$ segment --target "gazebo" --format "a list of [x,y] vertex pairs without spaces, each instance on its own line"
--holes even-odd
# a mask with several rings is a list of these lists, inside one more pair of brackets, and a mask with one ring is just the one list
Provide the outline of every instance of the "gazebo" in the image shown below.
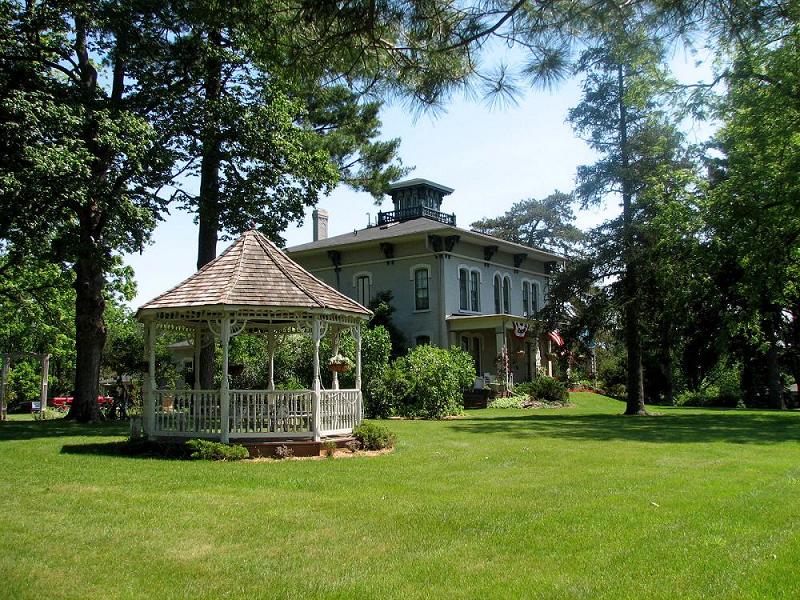
[[[144,430],[150,439],[198,437],[222,441],[263,442],[282,440],[313,440],[349,434],[362,418],[361,369],[361,326],[372,316],[369,310],[321,281],[302,268],[259,232],[250,229],[219,256],[183,282],[139,308],[137,318],[145,324],[145,350],[148,367],[143,389],[144,405]],[[269,383],[266,390],[229,389],[229,341],[244,331],[264,336],[269,358]],[[194,385],[192,389],[159,389],[156,383],[155,343],[159,330],[181,332],[192,342],[194,351]],[[310,390],[275,390],[274,357],[277,346],[288,334],[310,335],[314,346],[313,377]],[[322,389],[320,373],[320,340],[326,335],[331,335],[334,354],[338,351],[339,335],[350,329],[356,342],[355,389],[339,389],[337,373],[333,373],[331,389]],[[199,363],[202,344],[212,344],[220,340],[222,354],[220,389],[201,389]]]

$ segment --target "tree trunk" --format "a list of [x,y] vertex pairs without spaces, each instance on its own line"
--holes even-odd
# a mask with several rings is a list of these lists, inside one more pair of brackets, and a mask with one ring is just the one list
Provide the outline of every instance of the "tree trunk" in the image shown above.
[[767,369],[766,368],[768,401],[771,408],[781,409],[785,409],[786,407],[783,395],[783,386],[780,374],[779,354],[778,345],[778,326],[780,315],[775,313],[775,310],[768,310],[767,315],[765,331],[769,346],[765,357]]
[[[101,358],[107,334],[104,318],[105,300],[103,294],[105,280],[100,261],[93,257],[85,245],[84,250],[75,262],[76,316],[76,356],[75,387],[72,404],[68,417],[81,422],[95,422],[99,420],[99,410],[98,401]],[[89,239],[85,244],[92,244]]]
[[633,196],[630,178],[630,160],[627,135],[627,111],[625,103],[625,85],[624,66],[618,65],[617,70],[619,121],[619,132],[622,179],[623,219],[623,235],[625,271],[623,278],[624,318],[624,336],[627,354],[627,396],[626,415],[645,415],[643,375],[641,334],[639,325],[638,284],[637,270],[635,262],[635,240],[633,230]]
[[[222,41],[220,29],[212,29],[208,35],[208,47],[205,62],[205,75],[204,90],[206,109],[202,133],[202,153],[200,191],[198,201],[198,217],[199,225],[197,266],[198,270],[216,258],[220,213],[219,199],[220,183],[221,145],[217,107],[222,91],[222,64],[219,57]],[[210,331],[203,334],[203,346],[200,352],[200,384],[202,389],[209,389],[213,386],[215,348],[209,337]]]

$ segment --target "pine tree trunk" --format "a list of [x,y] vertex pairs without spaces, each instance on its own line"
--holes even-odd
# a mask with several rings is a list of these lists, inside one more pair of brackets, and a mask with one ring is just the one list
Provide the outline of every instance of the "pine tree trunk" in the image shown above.
[[[204,90],[206,106],[205,122],[202,133],[202,153],[200,190],[198,202],[198,219],[199,223],[197,268],[199,269],[216,258],[220,213],[219,200],[220,184],[221,142],[216,107],[222,93],[222,64],[218,57],[222,41],[221,31],[212,28],[208,35],[208,48],[205,63],[205,77]],[[209,389],[213,386],[215,349],[209,338],[211,332],[205,332],[203,336],[203,346],[200,352],[200,384],[202,389]]]
[[624,266],[623,285],[624,311],[624,336],[627,353],[627,394],[626,415],[645,415],[642,357],[642,351],[638,297],[638,276],[635,261],[635,240],[633,230],[633,197],[630,170],[630,159],[627,135],[627,111],[625,103],[625,84],[624,67],[618,64],[617,71],[619,118],[619,133],[622,176]]

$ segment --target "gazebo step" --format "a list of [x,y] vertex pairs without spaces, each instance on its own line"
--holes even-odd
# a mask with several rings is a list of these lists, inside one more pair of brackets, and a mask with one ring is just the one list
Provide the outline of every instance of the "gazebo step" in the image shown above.
[[341,448],[345,447],[347,443],[356,439],[352,436],[334,436],[323,438],[319,443],[312,440],[284,440],[272,441],[237,439],[235,443],[240,444],[246,448],[252,458],[257,458],[262,457],[267,458],[275,456],[275,449],[281,446],[285,446],[291,450],[293,456],[300,457],[307,457],[320,456],[323,452],[326,443],[331,442],[335,443],[337,448]]

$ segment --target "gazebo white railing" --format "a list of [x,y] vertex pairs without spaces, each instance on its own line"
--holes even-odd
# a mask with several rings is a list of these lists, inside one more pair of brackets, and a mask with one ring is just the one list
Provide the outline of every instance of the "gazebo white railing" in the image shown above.
[[[145,430],[150,438],[195,437],[217,439],[226,443],[232,440],[311,439],[318,442],[322,437],[350,433],[362,418],[361,369],[361,326],[371,315],[370,311],[304,270],[258,232],[249,230],[221,255],[187,280],[140,308],[136,316],[145,323],[145,342],[148,376],[145,381]],[[159,328],[182,333],[193,340],[195,377],[193,389],[163,389],[156,385],[155,342]],[[229,346],[232,338],[244,331],[263,336],[268,348],[268,389],[252,390],[229,389]],[[302,390],[275,390],[274,357],[277,346],[290,334],[308,334],[313,342],[313,374],[310,388]],[[355,341],[355,388],[339,389],[338,374],[333,371],[331,390],[322,389],[320,367],[320,341],[327,333],[331,333],[333,354],[338,352],[340,334],[351,330]],[[200,369],[201,349],[213,343],[217,338],[222,346],[220,389],[201,389]]]
[[[227,429],[228,438],[232,440],[238,438],[257,439],[282,438],[313,439],[315,430],[322,437],[350,433],[362,420],[362,401],[360,389],[341,389],[337,390],[319,390],[319,424],[315,427],[314,419],[314,390],[230,390]],[[154,389],[153,434],[157,437],[203,437],[221,439],[223,432],[221,399],[220,390],[174,390]]]

